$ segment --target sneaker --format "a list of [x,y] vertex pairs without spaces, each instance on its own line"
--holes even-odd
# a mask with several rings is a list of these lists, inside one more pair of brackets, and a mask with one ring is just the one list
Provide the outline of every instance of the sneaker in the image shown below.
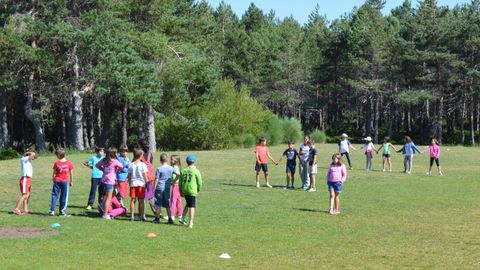
[[147,221],[146,218],[141,218],[140,221],[145,222]]
[[18,215],[22,215],[22,212],[18,209],[14,209],[12,210],[13,214]]
[[289,189],[289,186],[285,186],[284,185],[283,190],[285,190]]
[[385,172],[385,169],[382,169],[382,172]]
[[172,221],[175,221],[175,217],[173,216],[171,217]]
[[55,215],[55,212],[54,211],[50,211],[49,210],[48,215],[53,216]]
[[111,219],[110,215],[104,215],[103,214],[102,219],[108,220],[112,220]]
[[295,190],[295,187],[293,185],[289,188],[292,190]]
[[431,176],[431,172],[427,172],[426,175]]
[[316,189],[315,188],[311,188],[306,191],[308,192],[316,192]]
[[407,174],[411,174],[411,171],[408,171]]
[[28,215],[33,213],[30,211],[25,211],[21,213],[24,215]]
[[309,188],[305,186],[301,188],[304,190],[307,191]]
[[156,218],[151,222],[155,224],[159,224],[160,223],[160,219],[158,218]]
[[169,219],[167,223],[168,224],[174,224],[174,220],[173,219]]
[[256,183],[256,188],[260,188],[260,184],[258,183]]
[[329,213],[330,215],[334,215],[335,213],[335,211],[334,210],[330,210]]
[[340,211],[334,211],[334,215],[339,215],[340,213]]
[[390,169],[389,172],[392,172],[392,169]]
[[273,187],[268,183],[266,183],[266,187],[271,188]]
[[93,209],[92,205],[87,205],[85,208],[85,210],[92,210]]
[[131,222],[134,222],[135,220],[134,216],[133,218],[132,216],[130,219]]
[[71,215],[64,212],[60,212],[59,216],[67,217],[71,216]]
[[443,176],[443,173],[441,172],[438,173],[440,174],[438,175]]
[[184,224],[182,225],[187,225],[187,223],[182,217],[180,220],[179,218],[179,223]]
[[193,223],[189,223],[188,228],[193,228]]
[[161,218],[165,220],[168,220],[169,219],[168,216],[164,216],[160,215]]

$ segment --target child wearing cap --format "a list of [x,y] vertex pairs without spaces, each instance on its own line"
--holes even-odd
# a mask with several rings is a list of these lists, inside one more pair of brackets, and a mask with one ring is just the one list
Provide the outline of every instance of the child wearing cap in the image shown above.
[[181,224],[187,225],[186,219],[187,211],[189,214],[189,223],[188,227],[193,229],[193,223],[195,214],[196,202],[196,196],[200,191],[202,187],[202,177],[200,171],[195,167],[196,157],[192,155],[186,157],[187,168],[182,169],[181,174],[179,181],[180,192],[183,197],[185,197],[186,202],[186,206],[183,212],[182,218],[179,220]]
[[349,166],[350,170],[354,169],[353,168],[351,164],[351,162],[349,152],[350,148],[354,149],[352,150],[357,150],[351,143],[348,139],[348,135],[345,133],[343,133],[342,132],[340,141],[338,143],[339,148],[339,152],[342,157],[345,156],[346,156]]
[[373,171],[372,170],[372,166],[373,152],[375,149],[374,145],[372,142],[372,138],[369,136],[368,136],[362,140],[366,141],[365,142],[364,146],[362,148],[364,149],[366,158],[366,165],[365,167],[367,172]]

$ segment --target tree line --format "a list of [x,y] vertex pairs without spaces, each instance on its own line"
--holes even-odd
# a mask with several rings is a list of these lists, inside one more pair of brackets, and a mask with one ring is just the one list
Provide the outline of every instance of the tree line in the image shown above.
[[378,142],[379,136],[388,135],[394,139],[410,134],[419,142],[425,142],[433,136],[446,143],[474,144],[480,130],[480,0],[450,8],[439,6],[436,0],[423,0],[414,5],[408,0],[387,15],[382,15],[385,0],[370,0],[337,19],[327,22],[320,5],[312,12],[306,25],[301,25],[292,17],[278,19],[273,11],[265,12],[252,4],[241,17],[236,16],[231,7],[223,2],[216,8],[203,1],[185,0],[63,0],[51,1],[41,0],[21,1],[5,0],[0,7],[0,149],[12,146],[18,149],[30,148],[33,143],[38,151],[61,145],[81,150],[94,146],[125,143],[131,145],[141,138],[147,139],[152,147],[209,149],[227,147],[232,137],[243,134],[258,136],[267,130],[272,117],[299,119],[305,131],[318,129],[333,137],[345,131],[357,137],[371,135]]

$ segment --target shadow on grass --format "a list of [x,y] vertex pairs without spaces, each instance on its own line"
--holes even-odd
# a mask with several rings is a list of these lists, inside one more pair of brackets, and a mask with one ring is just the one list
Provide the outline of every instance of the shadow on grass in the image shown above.
[[329,211],[323,210],[319,210],[304,208],[292,208],[295,210],[306,212],[311,212],[322,213],[329,214]]
[[222,183],[222,185],[233,186],[246,187],[255,188],[257,187],[253,184],[254,185],[250,184],[245,184],[229,183]]

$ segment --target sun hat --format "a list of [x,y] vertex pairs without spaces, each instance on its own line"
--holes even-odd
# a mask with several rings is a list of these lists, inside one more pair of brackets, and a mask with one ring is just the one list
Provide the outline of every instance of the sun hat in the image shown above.
[[372,138],[370,136],[366,136],[368,137],[364,138],[365,141],[372,141]]
[[342,133],[341,136],[343,138],[348,138],[348,135],[346,133]]

